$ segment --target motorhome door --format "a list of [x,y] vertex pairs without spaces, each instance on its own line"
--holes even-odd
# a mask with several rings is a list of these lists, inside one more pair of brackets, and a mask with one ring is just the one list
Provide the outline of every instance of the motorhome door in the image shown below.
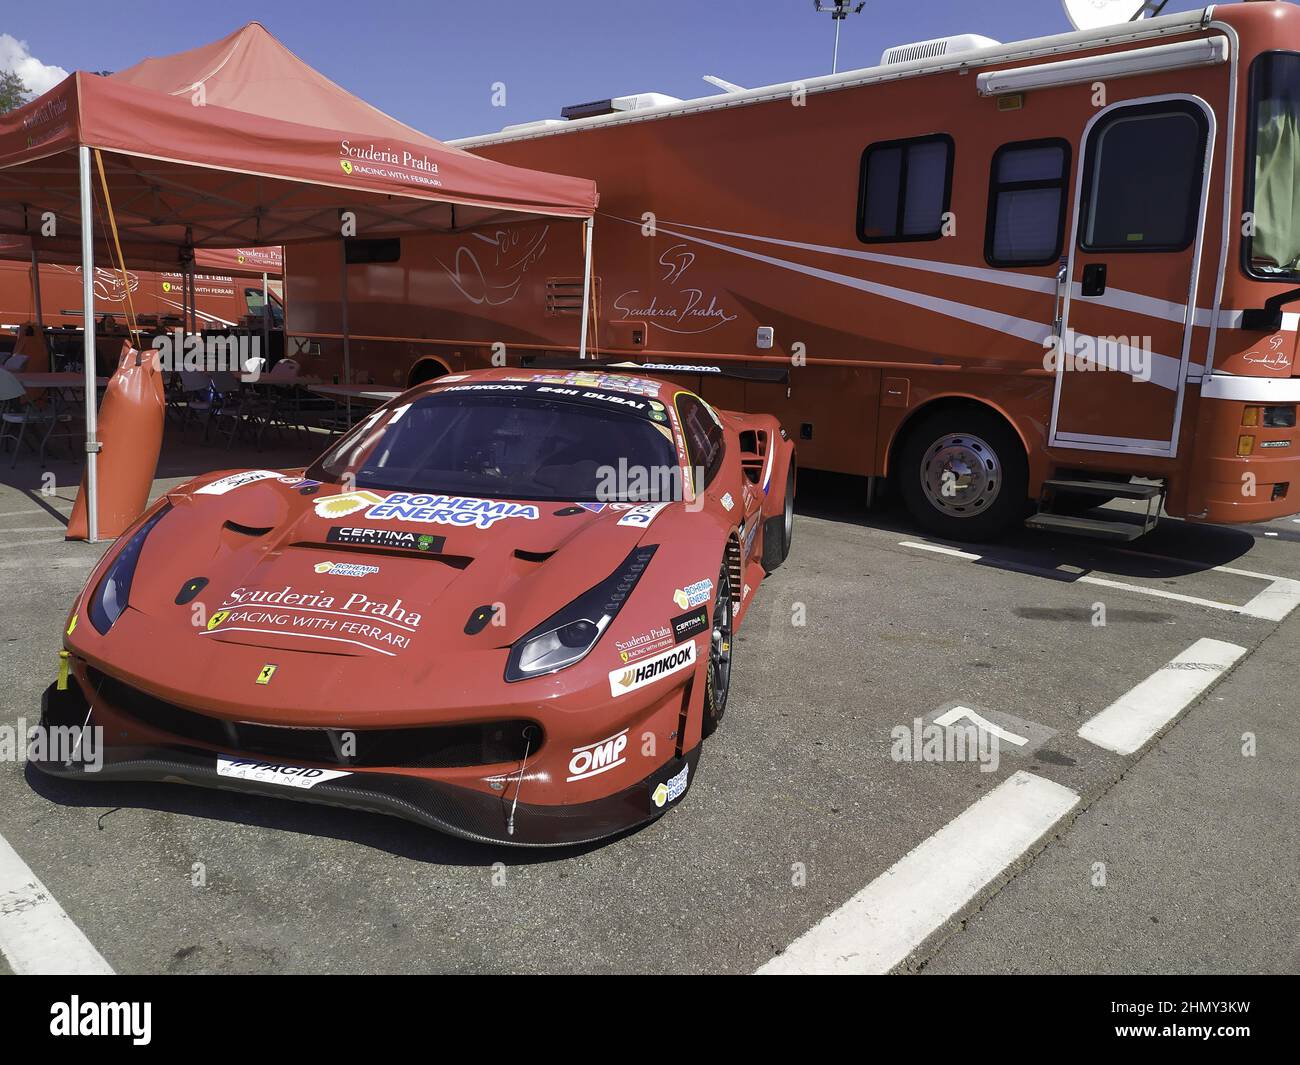
[[1066,288],[1056,361],[1056,378],[1049,445],[1062,448],[1175,456],[1195,317],[1195,307],[1206,221],[1206,198],[1215,131],[1214,113],[1197,97],[1178,95],[1128,101],[1099,110],[1086,127],[1074,201],[1074,236],[1065,270]]

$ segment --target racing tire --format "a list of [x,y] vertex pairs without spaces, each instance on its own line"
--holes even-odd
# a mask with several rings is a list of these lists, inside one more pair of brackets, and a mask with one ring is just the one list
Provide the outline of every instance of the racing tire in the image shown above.
[[770,574],[784,562],[788,556],[792,542],[794,517],[795,465],[792,457],[788,472],[782,513],[765,520],[763,531],[763,544],[762,565],[765,572]]
[[702,738],[707,738],[716,730],[724,715],[730,690],[733,638],[733,604],[729,570],[724,556],[716,587],[716,595],[712,610],[702,729]]
[[921,418],[908,433],[902,445],[898,467],[899,488],[907,509],[920,527],[934,536],[952,540],[974,542],[993,540],[1023,519],[1028,509],[1028,463],[1023,445],[1009,425],[995,413],[980,408],[955,411],[939,411]]

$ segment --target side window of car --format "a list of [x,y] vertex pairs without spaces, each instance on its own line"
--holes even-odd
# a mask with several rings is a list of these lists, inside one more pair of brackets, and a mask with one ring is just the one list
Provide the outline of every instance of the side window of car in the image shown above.
[[682,424],[693,468],[702,468],[704,472],[704,484],[696,487],[703,488],[711,482],[721,466],[724,455],[723,431],[721,426],[712,412],[703,402],[693,396],[682,394],[677,401],[677,408]]

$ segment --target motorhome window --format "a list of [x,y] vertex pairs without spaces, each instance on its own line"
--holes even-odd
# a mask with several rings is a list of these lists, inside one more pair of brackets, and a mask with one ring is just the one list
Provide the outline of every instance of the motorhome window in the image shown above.
[[348,264],[396,263],[400,258],[400,238],[376,239],[348,238],[345,242],[345,259]]
[[1300,182],[1295,181],[1300,162],[1300,54],[1275,52],[1258,56],[1251,68],[1251,112],[1244,206],[1248,223],[1242,245],[1246,272],[1262,279],[1300,281]]
[[866,149],[861,161],[857,226],[859,239],[866,243],[932,240],[943,236],[944,215],[949,210],[953,162],[953,140],[946,133],[911,139],[876,143]]
[[[266,314],[267,303],[264,297],[263,291],[259,288],[248,287],[244,289],[246,303],[249,314],[260,317]],[[273,299],[269,304],[272,324],[277,327],[282,326],[283,322],[283,310]]]
[[1044,265],[1058,261],[1063,246],[1065,213],[1065,193],[1070,161],[1070,146],[1065,140],[1035,140],[1004,145],[995,152],[992,165],[985,251],[986,260],[993,266]]
[[1089,138],[1083,183],[1081,246],[1088,251],[1143,252],[1169,252],[1187,249],[1195,237],[1200,212],[1207,124],[1204,113],[1192,104],[1160,104],[1121,108],[1099,122]]

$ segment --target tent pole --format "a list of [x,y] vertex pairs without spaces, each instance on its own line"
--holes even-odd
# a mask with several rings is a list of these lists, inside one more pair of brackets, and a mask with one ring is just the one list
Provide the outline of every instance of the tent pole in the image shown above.
[[594,216],[584,220],[584,262],[583,295],[580,329],[579,359],[585,359],[587,355],[587,340],[590,304],[592,240],[594,224]]
[[270,307],[268,273],[262,272],[262,293],[263,297],[262,318],[262,348],[260,355],[264,361],[260,366],[269,368],[269,345]]
[[[38,327],[43,333],[44,329],[42,300],[40,284],[39,261],[37,249],[33,247],[31,259],[32,263],[32,282],[34,302],[35,319]],[[43,336],[42,343],[46,342]]]
[[97,436],[96,352],[94,314],[94,244],[90,147],[80,146],[79,159],[83,300],[83,325],[86,439],[85,444],[88,529],[87,540],[91,543],[98,542],[98,505],[97,458],[100,447]]
[[[341,296],[341,319],[343,350],[344,380],[345,385],[351,385],[349,321],[347,259],[346,255],[346,237],[340,241]],[[351,426],[351,396],[347,395],[347,424]]]

